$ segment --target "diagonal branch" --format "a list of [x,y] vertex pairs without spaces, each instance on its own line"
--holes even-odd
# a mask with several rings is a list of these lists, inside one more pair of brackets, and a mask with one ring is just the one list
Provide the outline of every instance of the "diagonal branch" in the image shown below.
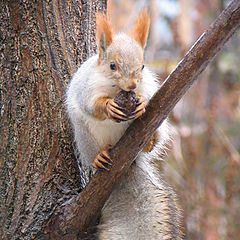
[[165,81],[160,89],[151,100],[144,115],[133,123],[119,141],[110,152],[113,161],[113,165],[109,172],[103,171],[98,171],[84,190],[75,198],[63,207],[60,213],[53,218],[48,227],[47,231],[50,235],[50,239],[64,239],[70,236],[75,236],[79,231],[83,233],[89,226],[93,226],[100,214],[101,209],[106,201],[115,185],[123,173],[127,170],[154,132],[165,119],[176,104],[191,86],[198,76],[206,67],[216,54],[236,31],[240,25],[240,0],[233,0],[229,5],[209,28],[197,41],[174,70]]

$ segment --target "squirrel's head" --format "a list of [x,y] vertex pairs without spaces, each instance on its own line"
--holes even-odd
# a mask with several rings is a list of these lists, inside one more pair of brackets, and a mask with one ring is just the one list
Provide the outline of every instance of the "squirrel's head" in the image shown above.
[[124,90],[128,91],[136,89],[141,81],[142,77],[142,73],[144,66],[143,58],[144,50],[147,40],[150,22],[150,18],[148,14],[146,9],[140,12],[140,14],[137,19],[130,35],[129,36],[123,33],[118,34],[114,35],[111,23],[106,15],[98,12],[96,17],[97,33],[97,42],[99,54],[98,67],[105,76],[110,79],[114,81],[114,85],[115,85]]

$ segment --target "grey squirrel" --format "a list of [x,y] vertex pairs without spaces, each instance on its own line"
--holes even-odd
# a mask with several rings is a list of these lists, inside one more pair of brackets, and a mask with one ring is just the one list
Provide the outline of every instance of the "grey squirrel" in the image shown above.
[[[96,36],[98,48],[98,53],[83,63],[74,75],[68,87],[66,103],[68,114],[72,123],[77,147],[80,154],[82,165],[86,170],[92,168],[107,170],[110,166],[111,160],[108,154],[109,145],[113,145],[118,141],[132,121],[142,115],[145,111],[145,107],[149,100],[159,88],[156,77],[144,64],[143,56],[149,30],[150,18],[146,9],[139,14],[130,36],[124,33],[114,34],[110,20],[105,14],[97,13],[96,20],[97,31]],[[165,120],[154,134],[151,140],[135,160],[133,164],[114,189],[102,210],[100,222],[97,228],[98,240],[133,240],[182,239],[180,219],[180,213],[175,194],[163,179],[153,165],[153,161],[159,157],[169,139],[169,123]],[[123,90],[135,92],[138,102],[137,107],[130,115],[126,115],[121,107],[114,101],[118,93]]]

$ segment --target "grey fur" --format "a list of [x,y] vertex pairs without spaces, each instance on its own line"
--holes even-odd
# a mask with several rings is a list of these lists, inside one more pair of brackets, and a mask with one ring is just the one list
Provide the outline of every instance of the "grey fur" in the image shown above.
[[[101,222],[99,226],[99,240],[153,240],[162,239],[171,240],[176,239],[180,240],[182,236],[180,222],[181,217],[178,205],[177,206],[176,196],[174,192],[163,179],[161,175],[155,172],[157,179],[152,180],[147,172],[135,163],[125,175],[124,175],[106,203],[102,211]],[[156,170],[152,169],[153,173]]]

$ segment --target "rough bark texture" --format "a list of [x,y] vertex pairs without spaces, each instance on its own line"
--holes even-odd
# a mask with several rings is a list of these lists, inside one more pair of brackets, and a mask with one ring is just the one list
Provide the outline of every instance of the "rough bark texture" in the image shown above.
[[0,75],[1,87],[0,91],[1,121],[0,202],[0,239],[36,239],[49,238],[44,232],[45,227],[53,213],[64,203],[80,192],[85,180],[83,172],[79,173],[74,154],[71,132],[64,107],[65,89],[73,73],[80,64],[95,52],[95,15],[96,9],[106,9],[106,0],[99,1],[95,0],[75,0],[65,1],[61,0],[35,1],[0,1]]
[[[150,102],[144,115],[133,123],[128,129],[124,135],[112,150],[111,155],[113,160],[113,164],[109,172],[103,171],[98,171],[85,189],[76,198],[72,198],[62,209],[62,213],[53,218],[48,230],[55,233],[59,236],[81,230],[83,232],[95,222],[100,213],[101,209],[113,188],[121,176],[129,167],[139,152],[150,138],[156,129],[167,116],[172,109],[193,83],[197,76],[205,69],[208,64],[221,49],[222,47],[238,28],[240,24],[240,0],[234,0],[201,37],[189,51],[173,72],[168,77],[161,88]],[[62,228],[63,221],[68,221],[66,228]]]

